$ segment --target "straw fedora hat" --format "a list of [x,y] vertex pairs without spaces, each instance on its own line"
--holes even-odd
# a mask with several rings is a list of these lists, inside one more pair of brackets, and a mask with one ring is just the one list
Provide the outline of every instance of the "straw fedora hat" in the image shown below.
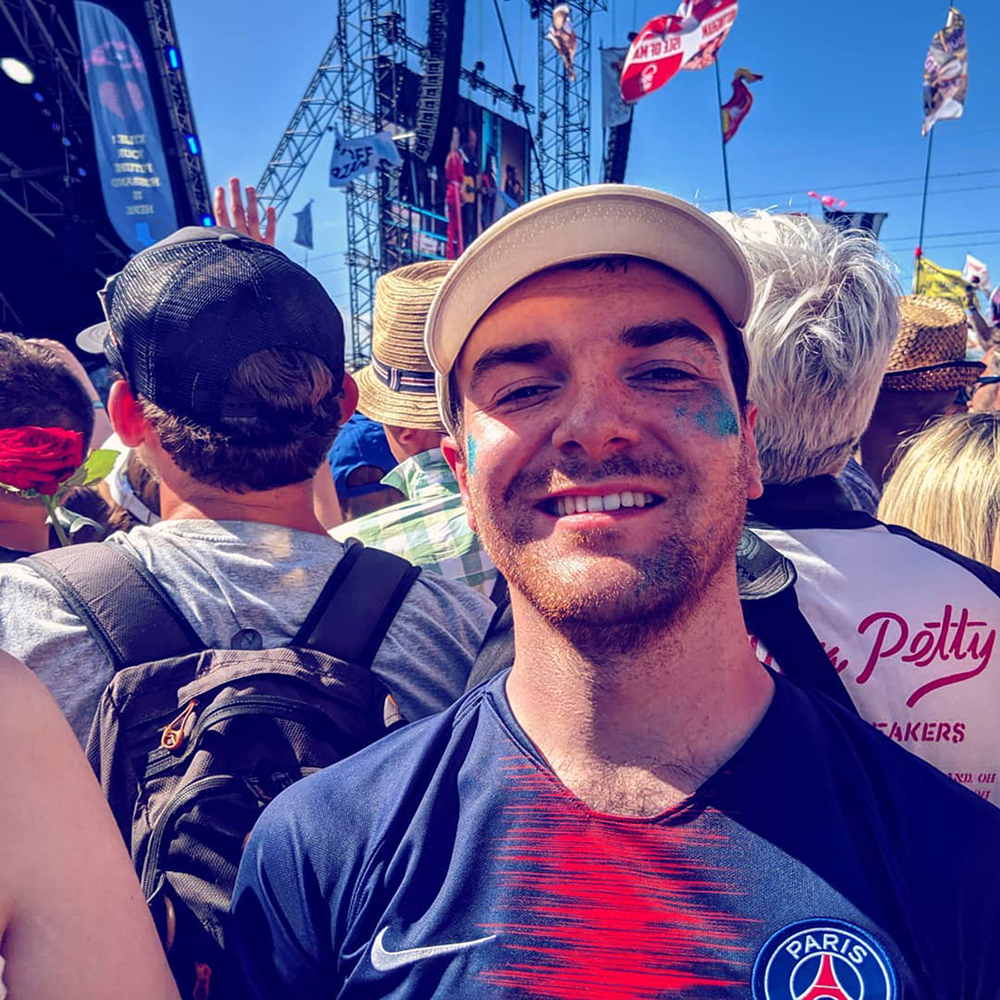
[[965,313],[961,306],[948,300],[919,295],[908,295],[900,298],[900,329],[889,359],[883,382],[883,389],[897,391],[941,391],[954,390],[972,383],[982,374],[984,365],[966,358],[967,334]]
[[445,432],[440,416],[435,390],[434,370],[424,348],[424,329],[431,302],[452,265],[453,261],[426,261],[398,268],[383,275],[377,280],[372,332],[372,362],[354,375],[359,388],[358,409],[367,416],[384,424]]

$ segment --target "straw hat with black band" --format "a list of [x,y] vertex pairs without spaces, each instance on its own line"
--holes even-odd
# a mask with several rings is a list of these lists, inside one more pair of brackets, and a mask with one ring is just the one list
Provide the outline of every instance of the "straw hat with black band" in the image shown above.
[[445,431],[440,419],[435,391],[435,373],[424,347],[424,329],[431,302],[452,266],[453,261],[426,261],[398,268],[382,276],[377,280],[372,333],[372,362],[354,375],[359,391],[358,409],[367,416],[384,424],[400,427]]
[[888,362],[882,388],[889,391],[951,391],[971,384],[982,374],[984,367],[981,363],[966,359],[967,323],[965,313],[961,306],[948,300],[919,295],[908,295],[900,298],[900,329]]

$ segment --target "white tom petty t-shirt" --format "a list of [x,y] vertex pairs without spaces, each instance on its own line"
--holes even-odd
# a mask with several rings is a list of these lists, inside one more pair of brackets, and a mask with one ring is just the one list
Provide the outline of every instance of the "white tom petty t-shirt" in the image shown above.
[[[1000,806],[1000,724],[1000,650],[996,641],[1000,620],[1000,573],[926,541],[902,528],[885,525],[865,515],[852,512],[813,519],[818,526],[805,526],[806,515],[789,517],[803,526],[765,527],[751,520],[752,529],[794,564],[797,572],[796,591],[800,609],[823,645],[860,715],[880,731],[988,801]],[[761,643],[753,640],[759,657],[770,665],[771,658]]]

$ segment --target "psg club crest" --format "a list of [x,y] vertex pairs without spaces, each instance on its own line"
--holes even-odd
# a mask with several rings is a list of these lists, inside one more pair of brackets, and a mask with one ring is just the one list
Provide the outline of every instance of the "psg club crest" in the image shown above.
[[837,920],[815,919],[790,924],[773,935],[759,952],[753,969],[752,984],[754,1000],[897,1000],[899,995],[895,972],[885,951],[871,935],[852,924]]

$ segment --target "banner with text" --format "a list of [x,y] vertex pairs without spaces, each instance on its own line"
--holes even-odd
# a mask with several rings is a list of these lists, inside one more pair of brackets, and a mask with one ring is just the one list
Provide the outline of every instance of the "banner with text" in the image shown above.
[[179,226],[146,66],[130,32],[120,19],[103,7],[88,0],[77,0],[75,7],[95,140],[95,148],[107,214],[121,240],[133,251],[138,251],[174,232]]
[[690,6],[682,3],[679,13],[674,15],[662,15],[651,20],[645,25],[632,42],[624,63],[620,83],[622,99],[630,103],[663,86],[690,61],[694,61],[692,68],[703,68],[713,62],[719,47],[735,21],[738,8],[738,0],[702,0]]
[[331,162],[329,183],[330,187],[344,187],[361,174],[385,166],[396,166],[402,161],[393,138],[386,130],[369,136],[347,139],[336,133]]
[[960,271],[944,268],[922,256],[916,261],[914,293],[950,300],[965,307],[968,301],[970,287]]

